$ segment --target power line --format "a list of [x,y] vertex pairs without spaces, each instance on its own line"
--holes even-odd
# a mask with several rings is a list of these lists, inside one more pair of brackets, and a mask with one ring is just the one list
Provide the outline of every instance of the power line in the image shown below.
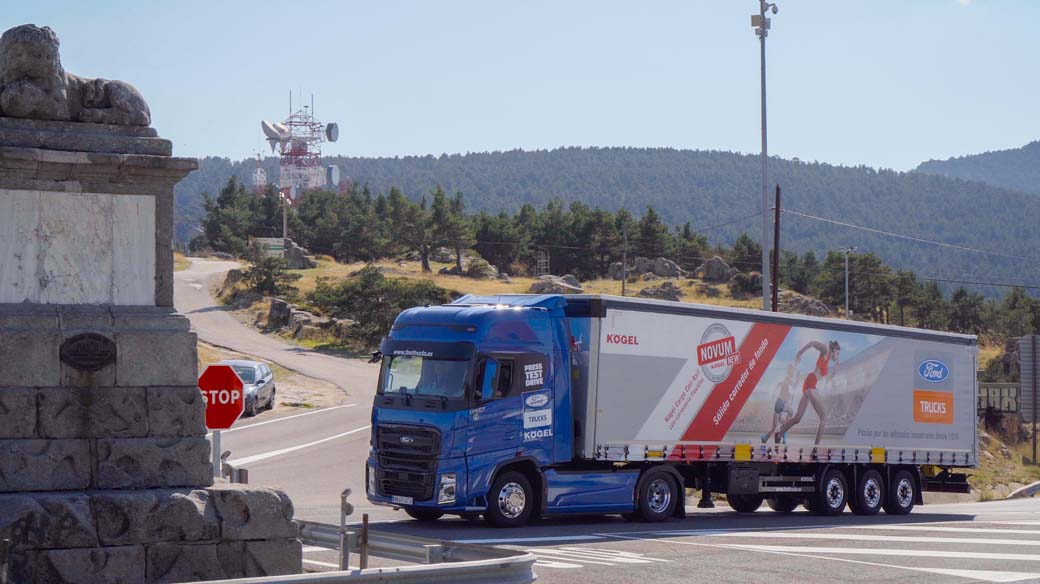
[[926,239],[909,235],[885,231],[880,229],[862,226],[829,218],[821,217],[789,209],[781,208],[782,212],[810,219],[877,234],[953,249],[1023,261],[1040,262],[1040,258],[1031,258],[978,249],[950,243]]

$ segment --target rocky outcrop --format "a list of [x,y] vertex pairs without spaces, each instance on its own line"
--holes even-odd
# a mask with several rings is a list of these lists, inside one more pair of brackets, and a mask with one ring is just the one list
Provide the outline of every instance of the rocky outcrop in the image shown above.
[[726,282],[733,278],[738,272],[735,268],[731,268],[720,256],[714,256],[707,260],[694,271],[697,277],[710,282]]
[[[649,274],[656,277],[667,278],[676,278],[685,276],[685,273],[677,263],[669,259],[662,257],[651,259],[643,257],[636,257],[626,271],[628,276],[644,277],[644,279],[654,279],[645,277]],[[625,271],[621,262],[613,262],[608,268],[607,278],[614,280],[620,280],[624,277]]]
[[823,317],[833,315],[834,313],[833,309],[818,299],[800,294],[789,290],[781,290],[778,294],[778,308],[780,312],[817,316]]
[[289,325],[293,310],[292,306],[284,300],[277,298],[271,298],[267,319],[267,327],[274,329],[281,328]]
[[671,281],[665,281],[659,285],[645,288],[639,291],[638,295],[642,297],[673,301],[680,301],[682,294],[682,290]]
[[445,247],[438,247],[430,252],[429,260],[440,263],[450,263],[455,261],[455,255],[451,250]]
[[539,280],[533,283],[527,293],[534,294],[574,294],[583,293],[584,291],[577,279],[571,275],[561,276],[547,275],[539,278]]
[[286,260],[289,269],[311,269],[317,267],[317,262],[310,257],[308,250],[298,245],[291,239],[285,239],[284,259]]

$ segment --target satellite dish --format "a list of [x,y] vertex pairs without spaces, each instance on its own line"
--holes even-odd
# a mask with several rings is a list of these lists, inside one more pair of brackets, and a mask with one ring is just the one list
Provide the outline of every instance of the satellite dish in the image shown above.
[[266,121],[262,121],[261,124],[262,129],[267,138],[272,140],[276,140],[280,139],[280,135],[277,129],[270,123]]
[[326,170],[326,184],[333,187],[338,187],[340,180],[340,168],[336,165],[329,165]]
[[339,129],[337,123],[329,123],[326,128],[325,133],[327,138],[329,142],[337,142],[339,135]]
[[277,131],[279,138],[284,140],[289,137],[290,133],[288,127],[281,123],[274,123],[273,128]]

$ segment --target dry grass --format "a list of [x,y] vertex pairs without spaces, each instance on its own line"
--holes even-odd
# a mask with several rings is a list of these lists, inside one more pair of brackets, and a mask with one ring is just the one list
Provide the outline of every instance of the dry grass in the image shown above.
[[266,363],[272,370],[277,388],[277,400],[279,408],[309,408],[336,405],[344,401],[345,394],[333,385],[324,381],[308,377],[269,361],[200,342],[198,342],[198,363],[200,373],[207,365],[228,359],[240,359],[257,361]]
[[[375,263],[389,277],[396,277],[431,280],[440,287],[463,294],[488,295],[526,293],[536,279],[527,277],[513,277],[510,283],[498,280],[479,280],[458,276],[441,275],[436,273],[439,269],[455,264],[431,262],[433,274],[422,274],[420,262],[400,262],[387,260]],[[758,307],[761,301],[756,297],[741,299],[731,298],[727,285],[707,285],[700,282],[682,279],[672,279],[683,291],[682,301],[686,302],[748,308]],[[332,281],[342,280],[364,267],[364,263],[339,264],[327,257],[318,257],[318,268],[306,270],[295,270],[302,278],[293,284],[299,289],[301,296],[313,291],[319,278],[326,278]],[[621,281],[598,279],[582,283],[586,293],[621,295]],[[652,280],[626,284],[626,294],[633,297],[644,288],[659,285],[667,279]]]
[[174,271],[181,271],[185,270],[190,266],[190,262],[185,255],[180,252],[174,251]]
[[1003,351],[1002,346],[995,344],[990,345],[983,343],[980,337],[979,353],[978,356],[978,367],[984,370],[992,359],[1000,357]]

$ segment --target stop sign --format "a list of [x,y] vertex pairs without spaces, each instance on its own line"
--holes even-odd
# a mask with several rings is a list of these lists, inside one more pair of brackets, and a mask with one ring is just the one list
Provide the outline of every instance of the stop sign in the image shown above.
[[243,413],[245,402],[244,397],[243,384],[238,375],[230,365],[209,365],[199,378],[198,386],[202,393],[206,405],[205,420],[207,428],[212,430],[229,429],[232,425]]

